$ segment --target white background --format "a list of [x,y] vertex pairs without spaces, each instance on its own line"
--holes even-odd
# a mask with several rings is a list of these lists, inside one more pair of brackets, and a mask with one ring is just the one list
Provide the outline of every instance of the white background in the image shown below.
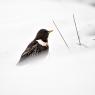
[[[29,0],[11,0],[7,1],[3,0],[5,1],[0,1],[0,95],[95,95],[95,48],[95,39],[94,41],[95,37],[95,8],[88,4],[88,1],[84,0],[82,4],[82,2],[66,2],[63,0],[44,1],[36,0],[35,1]],[[42,28],[48,29],[52,29],[55,31],[49,35],[49,44],[50,48],[49,53],[45,58],[37,60],[37,62],[32,62],[32,60],[24,65],[20,66],[16,65],[22,53],[30,42],[32,41],[35,36],[37,32],[37,31]],[[73,12],[74,14],[76,19],[77,25],[79,32],[80,38],[82,43],[87,46],[87,48],[83,46],[79,46],[75,28],[73,20]],[[64,38],[68,44],[70,48],[70,50],[68,50],[59,34],[54,25],[52,22],[52,18],[54,20],[58,26]],[[93,1],[90,0],[90,5]]]

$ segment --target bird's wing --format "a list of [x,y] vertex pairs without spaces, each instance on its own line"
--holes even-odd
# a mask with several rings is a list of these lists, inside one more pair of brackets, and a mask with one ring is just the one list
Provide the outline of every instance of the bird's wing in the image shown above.
[[38,43],[35,44],[31,47],[27,47],[25,51],[23,52],[22,57],[25,56],[27,56],[33,54],[37,52],[37,47]]

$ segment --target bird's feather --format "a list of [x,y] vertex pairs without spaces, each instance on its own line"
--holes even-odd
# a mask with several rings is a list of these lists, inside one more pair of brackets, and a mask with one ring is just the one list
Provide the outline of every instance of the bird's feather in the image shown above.
[[45,47],[41,46],[38,42],[34,43],[30,43],[26,49],[22,54],[20,60],[20,62],[24,60],[24,59],[29,57],[30,56],[36,56],[40,54],[38,53],[42,53],[40,52],[48,50],[48,47],[43,46]]

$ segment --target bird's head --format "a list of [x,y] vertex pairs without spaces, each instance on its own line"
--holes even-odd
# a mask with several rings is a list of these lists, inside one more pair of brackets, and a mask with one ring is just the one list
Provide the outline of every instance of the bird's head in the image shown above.
[[54,30],[50,30],[43,29],[39,30],[36,36],[35,40],[39,40],[40,39],[44,41],[45,42],[49,41],[48,40],[48,38],[49,34]]

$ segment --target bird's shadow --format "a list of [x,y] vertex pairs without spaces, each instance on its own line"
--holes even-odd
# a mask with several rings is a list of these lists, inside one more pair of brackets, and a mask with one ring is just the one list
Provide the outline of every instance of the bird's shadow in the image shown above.
[[47,52],[43,52],[45,53],[41,53],[40,55],[31,56],[27,58],[23,59],[25,60],[20,61],[15,65],[19,66],[22,66],[30,64],[30,65],[39,63],[43,62],[43,61],[48,55],[48,53]]

